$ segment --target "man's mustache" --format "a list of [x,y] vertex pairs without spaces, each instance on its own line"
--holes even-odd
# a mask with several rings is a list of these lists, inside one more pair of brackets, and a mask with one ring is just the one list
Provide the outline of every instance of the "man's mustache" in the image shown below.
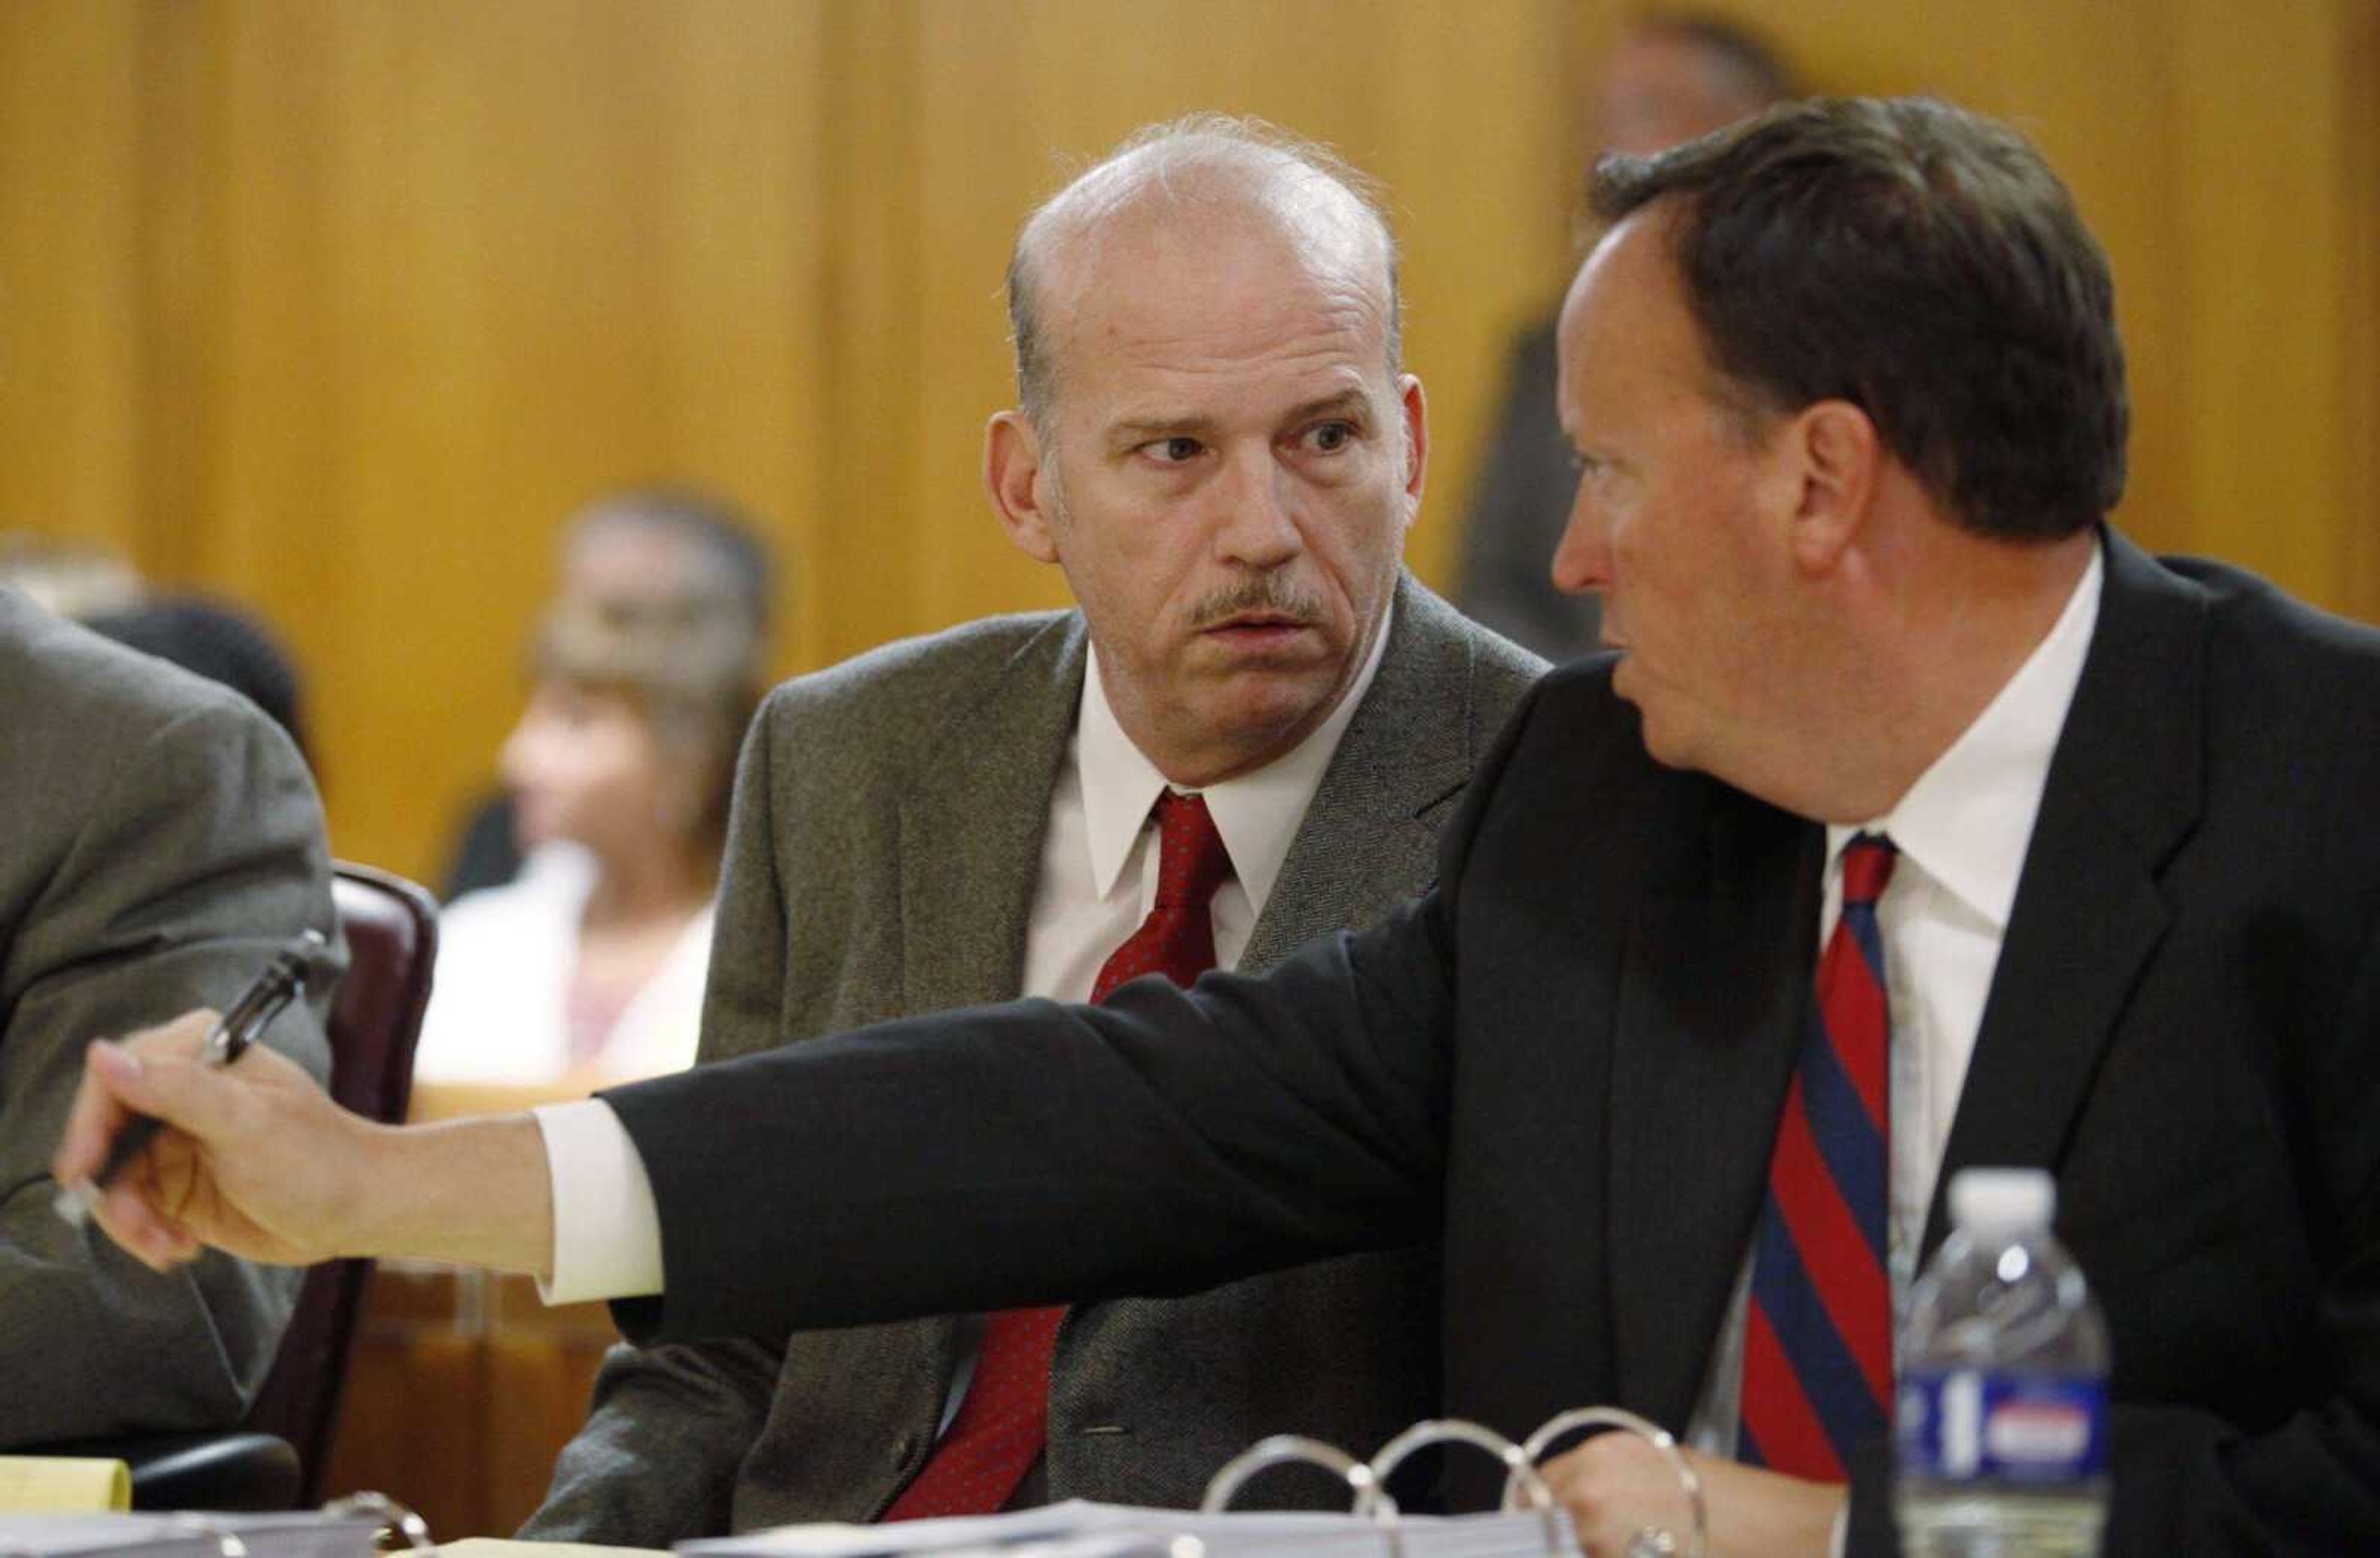
[[1325,607],[1318,595],[1269,574],[1245,581],[1201,600],[1193,610],[1193,620],[1198,629],[1205,630],[1244,615],[1260,614],[1280,618],[1297,627],[1311,627],[1322,617]]

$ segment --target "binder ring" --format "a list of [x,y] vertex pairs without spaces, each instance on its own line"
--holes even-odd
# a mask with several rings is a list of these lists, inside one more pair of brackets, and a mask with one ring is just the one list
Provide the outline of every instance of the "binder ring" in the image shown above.
[[[1689,1558],[1708,1558],[1706,1503],[1700,1479],[1669,1431],[1643,1417],[1615,1406],[1571,1409],[1558,1414],[1531,1433],[1521,1447],[1533,1479],[1541,1489],[1545,1486],[1533,1469],[1555,1441],[1574,1430],[1598,1427],[1621,1430],[1645,1440],[1665,1459],[1689,1503],[1692,1516],[1694,1543]],[[1520,1487],[1517,1471],[1506,1487],[1502,1505],[1507,1509],[1516,1508],[1515,1494]]]
[[1281,1433],[1265,1438],[1225,1464],[1208,1481],[1200,1503],[1200,1514],[1223,1514],[1248,1480],[1260,1471],[1278,1465],[1296,1463],[1315,1465],[1342,1478],[1353,1491],[1352,1513],[1388,1522],[1395,1521],[1400,1512],[1372,1466],[1357,1461],[1333,1444],[1304,1436]]
[[1470,1420],[1450,1418],[1418,1421],[1384,1445],[1370,1463],[1374,1476],[1383,1486],[1398,1466],[1417,1450],[1439,1442],[1462,1442],[1488,1451],[1508,1467],[1504,1507],[1515,1510],[1514,1494],[1525,1489],[1529,1503],[1541,1514],[1548,1552],[1558,1556],[1575,1550],[1567,1538],[1562,1508],[1535,1467],[1527,1450],[1491,1430]]
[[169,1529],[176,1534],[193,1534],[210,1539],[214,1542],[220,1558],[249,1558],[249,1549],[241,1538],[226,1525],[203,1512],[180,1511],[168,1515]]
[[334,1517],[370,1514],[383,1521],[374,1541],[383,1551],[388,1551],[393,1538],[402,1537],[409,1550],[427,1550],[433,1546],[426,1522],[413,1510],[384,1494],[364,1490],[327,1503],[320,1509],[322,1515]]

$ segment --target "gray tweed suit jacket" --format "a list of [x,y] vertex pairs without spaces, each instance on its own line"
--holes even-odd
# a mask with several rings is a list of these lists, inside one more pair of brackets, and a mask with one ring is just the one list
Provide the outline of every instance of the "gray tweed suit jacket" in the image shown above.
[[[91,1228],[73,1229],[55,1215],[46,1162],[59,1137],[89,1040],[154,1024],[198,1004],[227,1005],[285,938],[307,927],[333,930],[321,809],[302,761],[280,730],[240,696],[50,616],[18,593],[0,587],[0,1448],[132,1430],[225,1427],[237,1420],[270,1365],[301,1273],[210,1255],[168,1277],[148,1272]],[[323,1075],[322,996],[275,1019],[268,1040]]]
[[[1073,730],[1088,642],[1078,614],[999,618],[886,648],[777,689],[756,723],[743,756],[707,998],[703,1057],[711,1060],[896,1016],[1013,998],[1017,990],[1050,797]],[[1435,1252],[1409,1250],[1332,1260],[1169,1301],[1129,1299],[1078,1308],[1064,1322],[1053,1371],[1046,1470],[1049,1496],[1187,1505],[1220,1463],[1267,1432],[1305,1431],[1366,1453],[1433,1406],[1439,1391]],[[598,1383],[589,1422],[561,1457],[552,1492],[523,1535],[638,1546],[800,1520],[868,1521],[882,1511],[925,1461],[969,1335],[962,1321],[942,1320],[614,1353]],[[1311,937],[1372,921],[1427,884],[1439,828],[1484,748],[1544,667],[1405,578],[1381,667],[1315,797],[1240,966],[1262,970]],[[1272,1473],[1244,1500],[1314,1503],[1330,1491]]]

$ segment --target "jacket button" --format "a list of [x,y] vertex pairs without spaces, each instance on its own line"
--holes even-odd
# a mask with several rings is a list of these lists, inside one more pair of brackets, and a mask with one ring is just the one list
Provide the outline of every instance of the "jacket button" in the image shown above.
[[917,1442],[915,1434],[902,1434],[894,1444],[892,1457],[894,1465],[899,1466],[906,1463],[915,1450]]

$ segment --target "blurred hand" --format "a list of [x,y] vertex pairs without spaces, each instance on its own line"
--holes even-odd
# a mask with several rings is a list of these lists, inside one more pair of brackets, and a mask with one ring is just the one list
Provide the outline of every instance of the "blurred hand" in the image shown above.
[[200,1058],[216,1014],[200,1009],[117,1043],[101,1041],[88,1047],[83,1078],[51,1169],[59,1185],[79,1185],[98,1172],[115,1137],[137,1114],[153,1116],[164,1125],[141,1155],[124,1167],[101,1199],[96,1216],[107,1234],[132,1255],[160,1272],[194,1259],[209,1245],[253,1260],[300,1266],[359,1249],[341,1226],[368,1170],[375,1126],[339,1108],[298,1065],[263,1046],[252,1047],[228,1067],[209,1067]]
[[[1632,1542],[1645,1537],[1638,1552],[1658,1551],[1656,1533],[1668,1532],[1675,1554],[1692,1554],[1694,1525],[1690,1505],[1667,1458],[1637,1434],[1613,1431],[1600,1434],[1542,1465],[1541,1474],[1558,1499],[1569,1509],[1584,1550],[1594,1558],[1628,1558]],[[1847,1496],[1843,1486],[1807,1481],[1682,1450],[1701,1479],[1708,1515],[1711,1558],[1828,1558],[1835,1519]]]

